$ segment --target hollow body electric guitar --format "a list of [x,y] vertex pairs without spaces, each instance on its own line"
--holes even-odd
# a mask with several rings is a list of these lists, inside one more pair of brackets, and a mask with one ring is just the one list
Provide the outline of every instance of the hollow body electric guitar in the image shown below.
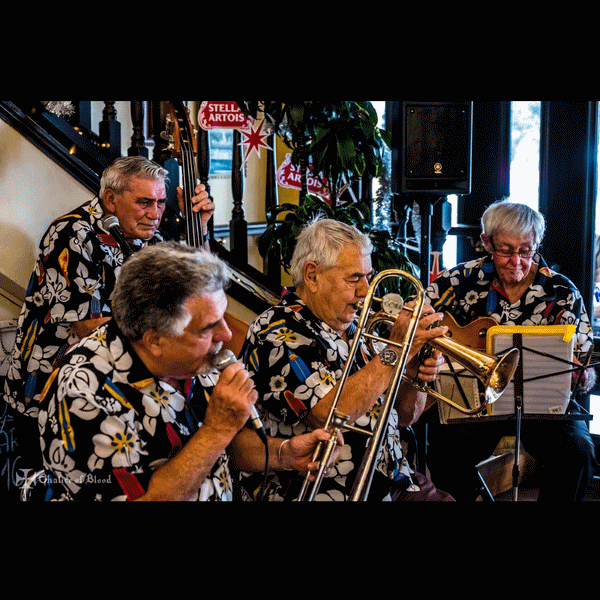
[[[486,338],[487,332],[490,328],[499,325],[496,321],[490,317],[483,317],[476,320],[465,326],[459,326],[450,314],[444,312],[444,317],[441,322],[442,325],[448,326],[449,330],[446,335],[461,344],[477,350],[486,351]],[[600,357],[600,353],[595,352],[592,347],[590,351],[582,353],[574,353],[570,367],[566,370],[573,373],[573,385],[576,389],[582,381],[583,373],[586,368],[598,366]],[[561,320],[559,315],[557,321]]]
[[486,335],[488,330],[492,327],[498,325],[496,321],[490,317],[483,317],[476,320],[465,326],[459,326],[450,314],[444,312],[444,317],[442,320],[441,325],[447,326],[449,329],[446,335],[455,341],[465,346],[481,351],[485,351],[486,347]]

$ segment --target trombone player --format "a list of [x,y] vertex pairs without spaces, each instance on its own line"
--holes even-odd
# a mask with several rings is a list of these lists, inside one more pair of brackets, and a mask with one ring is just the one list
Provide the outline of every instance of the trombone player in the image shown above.
[[[260,399],[257,406],[266,430],[272,435],[288,437],[324,426],[328,415],[356,327],[355,323],[360,303],[367,295],[372,274],[370,239],[355,228],[330,219],[317,218],[298,235],[291,266],[294,289],[287,290],[280,303],[257,317],[250,327],[241,355],[254,381]],[[407,384],[401,383],[375,467],[369,500],[454,500],[409,466],[400,440],[401,426],[408,426],[417,420],[425,407],[426,394]],[[372,356],[366,344],[362,343],[338,404],[339,411],[351,416],[348,423],[373,430],[382,397],[391,380],[397,352],[382,353]],[[365,435],[347,430],[338,461],[321,484],[316,500],[342,501],[347,500],[367,445]],[[436,352],[421,364],[415,357],[426,342],[445,333],[447,329],[441,326],[430,328],[441,316],[428,307],[422,314],[407,359],[407,375],[429,382],[434,380],[442,364],[442,356]],[[302,483],[297,474],[280,472],[272,475],[268,492],[271,501],[296,499]],[[242,492],[247,498],[253,498],[263,481],[249,473],[240,473]],[[390,341],[403,342],[409,318],[403,310],[391,328]]]

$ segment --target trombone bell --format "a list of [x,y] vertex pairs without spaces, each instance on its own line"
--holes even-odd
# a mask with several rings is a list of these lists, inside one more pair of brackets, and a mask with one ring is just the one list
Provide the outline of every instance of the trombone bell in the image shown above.
[[[447,336],[441,336],[428,342],[428,346],[438,350],[448,358],[460,364],[479,380],[484,387],[484,396],[479,407],[474,409],[469,409],[457,404],[431,388],[419,386],[411,383],[429,395],[450,405],[464,414],[475,414],[483,412],[488,405],[496,401],[501,395],[512,379],[517,368],[519,360],[519,351],[514,347],[501,356],[490,355],[458,343]],[[372,314],[364,329],[370,338],[381,323],[391,327],[397,315],[404,307],[395,298],[388,300],[384,297],[381,302],[383,310]],[[369,347],[373,353],[377,352],[373,344]],[[390,305],[394,307],[393,311],[388,310]]]
[[[480,412],[488,405],[497,400],[511,381],[518,366],[519,360],[519,352],[517,348],[512,348],[500,357],[484,353],[462,345],[446,337],[442,336],[429,342],[429,345],[438,350],[443,354],[459,363],[480,380],[485,389],[485,398],[482,406],[473,412]],[[447,401],[462,412],[467,410]],[[445,397],[432,394],[446,402]]]

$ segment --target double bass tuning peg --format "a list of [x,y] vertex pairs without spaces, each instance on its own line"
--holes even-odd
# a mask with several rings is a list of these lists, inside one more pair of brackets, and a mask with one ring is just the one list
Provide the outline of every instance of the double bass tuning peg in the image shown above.
[[165,129],[160,132],[160,137],[168,142],[167,150],[171,151],[175,151],[175,146],[174,127],[172,115],[168,113],[165,118]]

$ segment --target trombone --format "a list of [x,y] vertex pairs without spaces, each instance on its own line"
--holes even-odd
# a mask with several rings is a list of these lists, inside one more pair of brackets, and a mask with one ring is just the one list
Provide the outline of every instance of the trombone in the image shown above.
[[[352,489],[348,497],[349,501],[363,501],[367,499],[374,471],[376,458],[379,454],[399,385],[404,380],[430,395],[449,404],[463,413],[474,414],[482,411],[499,397],[510,382],[518,365],[519,353],[516,348],[511,349],[501,357],[492,356],[461,345],[445,336],[430,340],[427,344],[460,363],[481,381],[485,389],[481,405],[475,409],[465,409],[432,389],[418,386],[404,375],[409,352],[425,302],[425,293],[420,281],[411,274],[402,270],[388,269],[375,276],[364,300],[357,327],[324,428],[330,433],[329,441],[318,444],[312,461],[319,461],[319,467],[312,482],[306,476],[297,501],[311,501],[315,499],[336,446],[338,433],[344,429],[361,432],[370,438]],[[376,353],[374,341],[398,347],[400,351],[374,430],[370,431],[348,424],[349,416],[340,412],[337,407],[362,337],[367,338],[371,350]],[[398,294],[388,294],[381,298],[375,296],[378,287],[385,279],[406,279],[416,290],[414,307],[406,306]],[[403,309],[411,313],[405,337],[400,343],[376,335],[375,331],[380,323],[392,324]],[[376,302],[380,303],[382,310],[374,312],[371,307]]]

